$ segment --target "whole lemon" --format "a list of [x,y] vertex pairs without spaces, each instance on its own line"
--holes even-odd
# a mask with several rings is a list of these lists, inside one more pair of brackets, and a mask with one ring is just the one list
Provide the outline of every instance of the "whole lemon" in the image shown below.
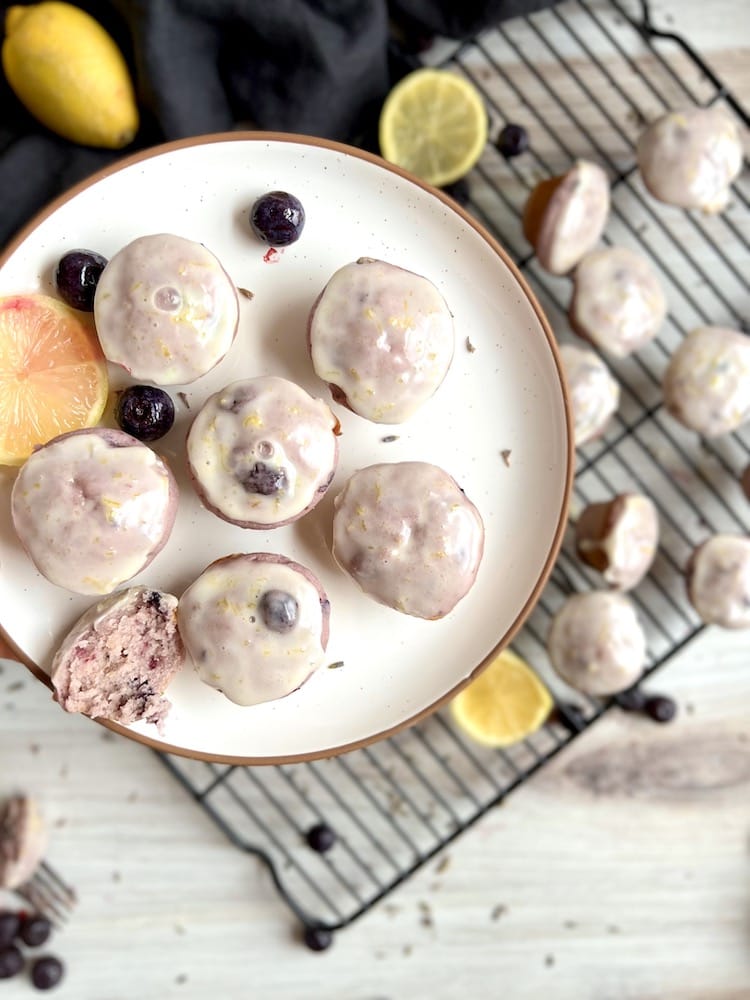
[[118,149],[130,143],[137,132],[139,119],[132,84],[124,58],[114,41],[101,25],[81,9],[63,2],[44,2],[31,6],[12,6],[7,10],[5,26],[6,35],[2,48],[2,64],[8,83],[29,112],[50,129],[68,139],[84,145]]

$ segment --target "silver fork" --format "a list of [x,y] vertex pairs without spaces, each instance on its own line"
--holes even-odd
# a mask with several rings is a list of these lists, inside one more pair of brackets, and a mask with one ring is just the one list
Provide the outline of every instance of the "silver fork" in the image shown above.
[[59,927],[65,924],[75,906],[77,899],[76,891],[68,886],[60,876],[50,865],[43,861],[27,881],[14,889],[15,893],[31,905],[35,911],[45,916],[54,924]]

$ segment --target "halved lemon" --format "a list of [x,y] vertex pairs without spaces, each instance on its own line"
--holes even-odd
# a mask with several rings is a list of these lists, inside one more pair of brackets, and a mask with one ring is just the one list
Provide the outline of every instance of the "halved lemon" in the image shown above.
[[451,702],[453,717],[460,728],[473,739],[483,745],[496,748],[509,746],[532,734],[544,723],[554,704],[550,693],[534,671],[525,661],[509,648],[499,653],[481,674],[458,694]]
[[427,182],[438,187],[453,183],[465,175],[477,162],[486,144],[488,124],[487,112],[481,94],[470,81],[448,70],[424,68],[412,72],[399,81],[386,98],[379,118],[379,141],[381,153],[385,159],[408,170]]
[[84,317],[57,300],[43,295],[29,294],[0,298],[0,465],[21,465],[36,446],[44,444],[61,433],[95,425],[100,420],[107,401],[108,383],[106,363],[93,327]]

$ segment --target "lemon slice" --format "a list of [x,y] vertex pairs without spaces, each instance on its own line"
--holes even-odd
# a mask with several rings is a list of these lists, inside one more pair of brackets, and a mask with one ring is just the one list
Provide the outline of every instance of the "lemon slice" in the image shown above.
[[528,664],[510,649],[502,650],[482,673],[458,694],[451,702],[453,717],[460,728],[473,739],[483,745],[496,748],[509,746],[532,734],[544,723],[553,705],[553,700],[548,690]]
[[100,420],[107,401],[108,383],[106,363],[93,328],[81,315],[57,300],[43,295],[15,295],[0,299],[0,465],[21,465],[37,445],[44,444],[61,433],[92,426]]
[[379,120],[379,141],[381,153],[385,159],[413,173],[425,181],[438,187],[453,183],[465,175],[477,162],[486,144],[488,124],[487,113],[481,96],[475,86],[463,77],[446,70],[423,68],[408,74],[391,90],[384,103]]

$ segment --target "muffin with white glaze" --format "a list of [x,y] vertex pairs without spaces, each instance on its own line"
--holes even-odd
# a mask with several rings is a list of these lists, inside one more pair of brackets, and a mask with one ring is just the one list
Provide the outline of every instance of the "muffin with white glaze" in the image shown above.
[[314,304],[308,321],[308,343],[315,373],[330,386],[333,398],[364,418],[379,423],[397,424],[408,420],[437,390],[448,372],[454,353],[454,320],[441,293],[427,278],[381,260],[361,258],[335,271]]
[[733,431],[750,419],[750,336],[727,327],[704,326],[692,330],[672,354],[663,378],[663,392],[665,408],[672,416],[686,427],[708,438],[716,437]]
[[689,560],[686,569],[687,590],[689,599],[702,621],[707,624],[715,624],[725,628],[737,629],[750,627],[750,537],[729,534],[717,534],[695,548]]
[[659,536],[659,521],[656,505],[645,495],[634,493],[622,493],[606,501],[588,504],[577,519],[575,530],[575,543],[577,555],[585,563],[600,572],[605,582],[615,589],[624,591],[634,588],[648,572],[656,554]]
[[742,168],[743,148],[738,126],[728,111],[719,104],[708,108],[695,107],[668,112],[651,123],[640,135],[637,145],[637,161],[645,186],[654,197],[668,204],[688,209],[699,209],[709,213],[721,212],[728,204],[730,187]]
[[94,304],[95,325],[103,351],[108,360],[121,366],[136,379],[162,386],[191,383],[212,369],[226,355],[234,340],[239,318],[239,302],[237,290],[216,256],[203,245],[176,235],[162,233],[139,237],[117,252],[102,271],[96,290]]
[[547,649],[553,668],[570,685],[583,693],[594,696],[612,695],[627,689],[638,681],[644,669],[646,660],[646,638],[632,602],[628,596],[616,591],[591,591],[570,596],[553,617],[547,639]]
[[540,182],[531,192],[524,208],[523,221],[524,234],[534,248],[539,264],[550,273],[560,276],[569,273],[584,256],[595,247],[604,230],[610,210],[610,188],[606,172],[596,163],[580,159],[564,174]]
[[663,323],[667,310],[666,298],[654,270],[646,258],[626,247],[614,246],[590,252],[580,262],[573,273],[574,286],[569,311],[570,325],[576,333],[602,350],[617,357],[624,357],[645,346],[655,337]]
[[573,418],[575,447],[579,447],[599,437],[618,408],[621,389],[605,363],[593,351],[570,344],[562,344],[559,350],[568,389]]
[[178,489],[169,467],[151,448],[120,430],[93,428],[63,434],[35,451],[21,468],[13,487],[11,501],[13,523],[19,539],[40,573],[53,583],[79,594],[107,594],[146,568],[165,545],[171,533],[177,511]]
[[227,556],[210,564],[181,596],[177,609],[180,631],[200,679],[238,705],[250,706],[282,698],[301,687],[323,663],[329,635],[330,604],[321,583],[310,569],[279,554],[260,552]]
[[240,527],[253,529],[274,528],[291,523],[313,508],[322,498],[334,476],[338,458],[339,422],[328,406],[291,381],[275,376],[263,376],[232,383],[208,398],[194,419],[187,437],[188,465],[195,489],[205,506],[219,517]]
[[422,462],[403,462],[372,465],[354,473],[336,499],[333,524],[333,554],[336,561],[352,578],[364,593],[378,602],[406,614],[432,620],[445,617],[470,590],[476,578],[484,548],[484,526],[478,510],[448,473],[435,465]]

